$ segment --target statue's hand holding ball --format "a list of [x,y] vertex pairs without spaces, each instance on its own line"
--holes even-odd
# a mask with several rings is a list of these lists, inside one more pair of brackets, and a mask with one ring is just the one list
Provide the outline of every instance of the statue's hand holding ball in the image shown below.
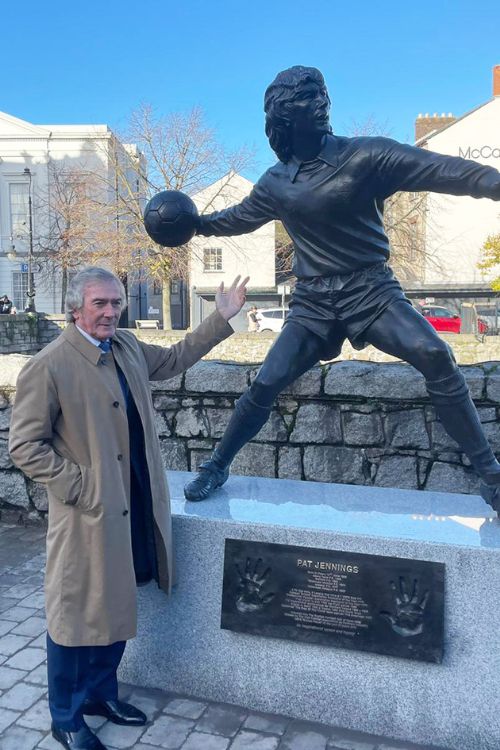
[[153,241],[160,245],[168,247],[178,247],[190,241],[196,233],[198,218],[198,211],[195,204],[189,196],[179,191],[171,190],[166,190],[155,195],[147,204],[144,211],[144,223],[146,231]]

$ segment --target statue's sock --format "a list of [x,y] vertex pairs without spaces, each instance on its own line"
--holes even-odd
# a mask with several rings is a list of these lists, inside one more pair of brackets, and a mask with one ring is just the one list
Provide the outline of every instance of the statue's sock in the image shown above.
[[464,376],[457,367],[452,374],[442,379],[431,381],[426,381],[426,386],[433,405],[446,431],[458,444],[462,451],[466,454],[475,470],[487,484],[500,484],[500,464],[497,460],[487,440],[476,408],[471,398]]

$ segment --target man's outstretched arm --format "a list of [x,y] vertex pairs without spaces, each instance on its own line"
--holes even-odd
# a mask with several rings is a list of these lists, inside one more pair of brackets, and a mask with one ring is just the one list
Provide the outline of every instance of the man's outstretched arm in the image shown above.
[[246,300],[246,286],[249,276],[241,280],[241,276],[237,276],[231,285],[227,288],[221,283],[215,296],[216,310],[204,320],[200,324],[194,331],[187,333],[183,339],[169,347],[165,347],[139,342],[147,363],[150,380],[157,380],[168,379],[184,371],[197,362],[215,346],[235,332],[228,321],[239,313]]

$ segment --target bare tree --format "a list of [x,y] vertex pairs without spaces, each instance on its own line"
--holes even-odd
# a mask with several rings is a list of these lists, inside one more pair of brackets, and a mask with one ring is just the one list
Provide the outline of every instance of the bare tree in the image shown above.
[[[114,195],[114,205],[110,202],[109,219],[105,226],[108,235],[107,242],[102,244],[112,256],[114,267],[128,268],[155,280],[163,286],[163,319],[165,328],[170,328],[170,279],[187,277],[189,266],[189,254],[194,250],[189,246],[165,249],[155,244],[145,233],[142,216],[145,203],[154,194],[162,190],[181,190],[191,196],[220,179],[218,195],[211,195],[211,204],[230,181],[231,175],[244,169],[251,163],[252,155],[246,148],[231,152],[224,149],[217,139],[215,131],[206,124],[202,110],[197,107],[186,113],[171,113],[163,117],[157,115],[150,105],[143,105],[132,113],[125,139],[135,146],[122,146],[116,139],[111,145],[112,151],[110,161],[112,168],[107,176],[108,186]],[[211,211],[211,205],[207,204],[202,210]],[[127,158],[123,158],[122,149],[127,153]]]
[[64,312],[64,303],[70,274],[92,259],[97,240],[98,228],[105,217],[99,210],[99,203],[96,199],[99,188],[99,182],[94,174],[87,169],[83,163],[69,165],[63,162],[51,161],[48,166],[48,179],[47,186],[38,190],[35,197],[37,211],[44,219],[37,237],[36,255],[40,262],[42,284],[50,282],[55,274],[61,275],[61,312]]

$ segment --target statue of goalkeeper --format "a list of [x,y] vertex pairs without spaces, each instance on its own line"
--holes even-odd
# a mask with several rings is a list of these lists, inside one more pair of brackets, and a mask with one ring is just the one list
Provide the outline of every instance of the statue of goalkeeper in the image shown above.
[[465,159],[442,155],[382,137],[342,137],[333,134],[329,121],[330,101],[322,74],[315,68],[296,66],[279,73],[265,92],[266,135],[279,161],[260,178],[249,196],[236,206],[198,218],[197,233],[206,236],[229,236],[251,232],[271,220],[281,220],[295,245],[294,268],[297,281],[286,323],[249,389],[239,399],[227,429],[210,459],[200,466],[198,475],[185,486],[185,498],[194,501],[202,500],[227,480],[230,464],[237,452],[261,430],[279,393],[320,360],[337,356],[346,337],[358,350],[369,344],[409,363],[423,374],[429,396],[444,428],[465,453],[481,479],[481,495],[495,510],[500,511],[500,466],[486,438],[465,381],[450,348],[411,305],[389,265],[389,243],[383,225],[384,200],[398,191],[427,191],[500,200],[500,173],[495,169]]

